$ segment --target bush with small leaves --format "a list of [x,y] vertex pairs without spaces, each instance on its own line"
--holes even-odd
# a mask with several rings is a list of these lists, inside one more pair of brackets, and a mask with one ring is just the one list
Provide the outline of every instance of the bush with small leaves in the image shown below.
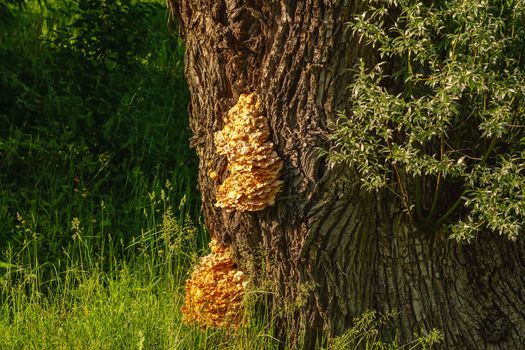
[[410,216],[437,227],[450,222],[454,238],[468,241],[481,231],[488,230],[515,239],[525,227],[525,132],[525,41],[523,31],[525,20],[525,2],[521,0],[511,1],[445,1],[423,2],[394,0],[379,2],[354,20],[349,27],[359,39],[377,48],[381,62],[371,68],[362,63],[357,68],[352,91],[352,110],[340,112],[331,137],[331,146],[326,152],[330,161],[346,163],[357,171],[364,187],[370,191],[388,187],[399,193]]

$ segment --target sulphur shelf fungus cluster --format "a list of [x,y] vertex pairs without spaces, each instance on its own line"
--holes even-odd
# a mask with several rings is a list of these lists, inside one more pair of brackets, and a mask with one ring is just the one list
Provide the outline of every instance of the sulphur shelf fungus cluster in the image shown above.
[[243,307],[242,303],[247,282],[243,272],[237,269],[233,259],[233,255],[229,247],[213,240],[210,244],[211,251],[209,255],[202,257],[192,273],[191,278],[186,281],[185,302],[182,309],[183,319],[186,323],[215,328],[222,327],[231,327],[236,328],[242,324],[243,316]]
[[215,133],[215,145],[218,153],[226,156],[228,161],[227,169],[230,174],[223,183],[217,188],[216,206],[229,210],[246,211],[258,211],[275,203],[275,197],[280,191],[283,183],[279,178],[283,163],[275,151],[273,142],[269,140],[270,132],[267,119],[259,113],[259,103],[256,94],[252,93],[248,95],[244,94],[240,95],[237,104],[230,109],[225,120],[224,129]]

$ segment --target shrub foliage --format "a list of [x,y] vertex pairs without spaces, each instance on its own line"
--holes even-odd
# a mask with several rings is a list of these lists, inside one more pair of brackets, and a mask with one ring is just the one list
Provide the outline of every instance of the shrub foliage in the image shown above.
[[444,223],[452,223],[452,238],[469,241],[482,231],[491,231],[515,240],[525,227],[525,71],[525,2],[520,0],[510,1],[469,0],[453,1],[424,1],[395,0],[378,1],[349,25],[349,29],[362,41],[377,48],[380,60],[374,67],[367,67],[362,61],[356,68],[355,80],[351,86],[352,110],[340,113],[331,138],[331,146],[327,153],[331,161],[348,163],[358,174],[364,187],[370,190],[390,188],[401,197],[410,216],[419,222],[439,227]]

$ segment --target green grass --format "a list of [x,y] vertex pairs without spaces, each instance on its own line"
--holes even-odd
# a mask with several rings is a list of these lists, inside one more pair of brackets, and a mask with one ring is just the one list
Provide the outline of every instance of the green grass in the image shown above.
[[[189,265],[195,263],[199,230],[187,219],[181,221],[166,208],[161,224],[144,233],[127,248],[133,252],[133,258],[122,259],[112,253],[106,256],[114,262],[107,262],[101,257],[94,256],[87,245],[82,243],[82,231],[76,231],[78,247],[77,258],[66,257],[63,265],[58,265],[52,275],[43,280],[41,274],[44,269],[35,259],[35,265],[20,266],[9,262],[3,264],[2,288],[4,296],[0,311],[0,349],[233,349],[272,349],[276,343],[268,334],[267,325],[251,323],[249,327],[240,331],[216,330],[205,330],[182,324],[181,309],[183,298],[183,284]],[[101,269],[105,265],[111,265],[109,270]]]

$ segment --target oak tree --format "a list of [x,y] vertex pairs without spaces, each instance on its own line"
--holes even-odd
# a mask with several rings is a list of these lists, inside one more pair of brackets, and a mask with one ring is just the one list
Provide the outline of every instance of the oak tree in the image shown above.
[[[442,1],[250,0],[168,0],[186,43],[185,69],[191,95],[190,122],[194,134],[192,141],[200,159],[199,182],[206,225],[213,239],[233,246],[240,268],[250,275],[253,283],[272,288],[270,304],[281,326],[279,336],[297,347],[312,349],[321,337],[339,335],[353,323],[351,319],[369,309],[399,312],[396,330],[401,338],[410,339],[415,333],[435,327],[444,331],[444,349],[525,349],[525,250],[522,235],[525,221],[525,136],[523,132],[525,105],[525,35],[525,5],[523,1]],[[229,112],[242,94],[257,94],[259,113],[267,118],[274,149],[282,160],[282,187],[274,205],[255,212],[216,206],[218,190],[231,171],[224,151],[219,154],[214,134],[223,129]]]

